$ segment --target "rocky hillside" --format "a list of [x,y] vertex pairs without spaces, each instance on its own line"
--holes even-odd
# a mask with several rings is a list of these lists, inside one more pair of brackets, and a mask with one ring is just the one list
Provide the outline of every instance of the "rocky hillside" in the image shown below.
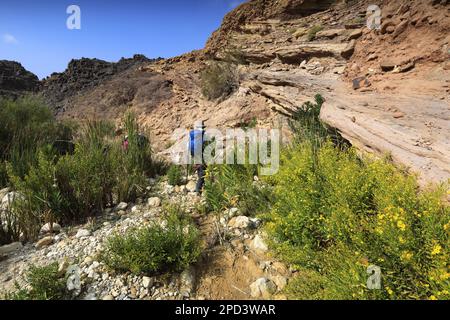
[[12,61],[0,60],[0,96],[15,98],[20,95],[37,91],[40,85],[38,77],[32,73],[26,70],[20,63]]
[[[91,59],[83,58],[79,60],[72,60],[65,71],[61,73],[55,73],[43,80],[41,93],[52,109],[54,109],[56,114],[60,114],[70,109],[71,102],[74,97],[85,94],[90,89],[96,88],[114,77],[127,78],[123,73],[144,63],[148,63],[154,61],[148,59],[142,55],[136,55],[132,58],[128,59],[123,58],[116,63],[112,63],[97,59]],[[132,95],[139,85],[129,87],[126,85],[122,88],[110,88],[112,92],[119,90],[113,97],[108,97],[112,108],[118,104],[126,104],[129,100],[129,95]]]

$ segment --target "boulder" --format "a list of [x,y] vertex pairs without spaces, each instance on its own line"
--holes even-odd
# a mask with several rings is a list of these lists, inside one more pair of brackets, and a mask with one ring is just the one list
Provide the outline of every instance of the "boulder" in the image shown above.
[[254,282],[250,285],[251,295],[254,298],[261,298],[268,299],[276,292],[277,288],[275,284],[270,280],[266,278],[259,278]]
[[343,50],[342,49],[341,55],[343,58],[348,59],[353,55],[355,49],[356,43],[355,39],[351,40]]
[[287,284],[288,280],[287,278],[281,275],[271,276],[271,281],[276,285],[278,290],[280,291],[284,289],[284,288]]
[[392,71],[396,66],[397,65],[396,62],[393,61],[388,59],[385,59],[380,62],[380,66],[381,70],[385,72]]
[[367,87],[371,86],[371,84],[369,80],[365,77],[358,77],[352,80],[352,86],[354,90],[361,89],[359,88]]
[[52,236],[48,236],[39,240],[35,245],[36,248],[39,249],[49,245],[52,244],[54,240]]
[[128,206],[128,204],[124,202],[119,203],[116,207],[116,211],[119,211],[126,210]]
[[362,29],[357,29],[353,31],[349,34],[348,39],[349,40],[357,39],[361,37],[363,33],[362,34]]
[[83,238],[88,237],[92,234],[91,233],[89,230],[85,229],[79,229],[77,232],[75,237],[78,238]]
[[158,197],[152,197],[148,199],[148,205],[151,207],[157,207],[161,206],[161,199]]
[[268,248],[266,244],[260,235],[256,235],[252,241],[250,243],[250,248],[257,252],[262,253],[264,253],[268,251]]
[[145,276],[142,279],[142,286],[147,289],[149,289],[153,286],[154,282],[154,278],[149,277]]
[[5,255],[7,255],[16,251],[22,248],[23,246],[21,242],[15,242],[13,243],[1,246],[0,249],[0,256]]
[[[50,223],[45,223],[47,224],[43,225],[39,232],[43,234],[50,233],[51,229],[50,227]],[[57,223],[53,223],[52,226],[53,232],[58,233],[61,231],[61,226]]]

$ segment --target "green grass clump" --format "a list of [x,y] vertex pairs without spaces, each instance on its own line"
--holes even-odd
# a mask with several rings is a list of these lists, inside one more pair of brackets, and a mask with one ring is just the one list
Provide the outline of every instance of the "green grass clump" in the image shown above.
[[148,226],[130,230],[124,235],[114,235],[107,240],[105,251],[102,254],[102,258],[109,267],[120,272],[126,272],[130,271],[136,274],[151,274],[160,273],[168,271],[181,271],[197,260],[201,252],[200,243],[200,235],[198,230],[186,214],[178,206],[173,206],[168,208],[165,218],[166,223],[162,224],[155,222]]
[[20,287],[16,282],[16,292],[5,294],[4,299],[9,300],[60,300],[67,299],[69,296],[66,289],[66,283],[65,278],[60,276],[58,272],[58,263],[53,263],[46,266],[30,266],[26,274],[26,282],[28,286],[27,289]]
[[220,98],[224,98],[228,96],[236,90],[238,86],[238,78],[236,72],[236,65],[229,62],[222,62],[214,61],[209,63],[201,73],[200,77],[201,81],[201,85],[202,93],[207,99],[212,100]]
[[175,186],[181,184],[183,180],[183,174],[181,166],[175,165],[171,165],[173,166],[170,166],[167,172],[168,181],[169,185]]
[[316,35],[319,31],[323,30],[323,26],[321,25],[316,25],[309,29],[307,36],[308,41],[313,41],[315,39]]

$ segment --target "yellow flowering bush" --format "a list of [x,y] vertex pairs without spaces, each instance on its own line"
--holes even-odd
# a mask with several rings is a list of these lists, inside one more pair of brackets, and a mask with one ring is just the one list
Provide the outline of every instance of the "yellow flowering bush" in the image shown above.
[[[281,257],[299,269],[299,276],[287,287],[287,292],[292,298],[344,299],[450,299],[450,210],[445,200],[446,192],[444,186],[434,186],[420,192],[416,177],[405,173],[385,159],[378,160],[358,157],[353,149],[343,151],[334,147],[331,143],[326,143],[315,151],[309,142],[303,142],[284,151],[281,158],[280,172],[270,180],[274,185],[275,202],[267,216],[267,228],[273,239],[272,244]],[[369,290],[366,284],[368,277],[367,268],[370,264],[381,268],[381,290]]]

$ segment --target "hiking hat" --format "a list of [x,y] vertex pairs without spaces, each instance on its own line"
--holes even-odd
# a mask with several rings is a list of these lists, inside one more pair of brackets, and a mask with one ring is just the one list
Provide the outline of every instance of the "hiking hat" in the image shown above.
[[195,122],[194,127],[195,130],[204,130],[205,128],[205,124],[204,126],[203,120],[199,120]]

